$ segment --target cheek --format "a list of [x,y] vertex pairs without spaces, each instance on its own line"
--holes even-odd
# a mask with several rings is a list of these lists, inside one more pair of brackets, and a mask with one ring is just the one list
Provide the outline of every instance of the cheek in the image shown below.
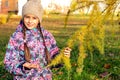
[[24,19],[24,21],[25,27],[28,22],[28,20]]
[[37,26],[39,22],[37,20],[36,22],[35,20],[34,25]]

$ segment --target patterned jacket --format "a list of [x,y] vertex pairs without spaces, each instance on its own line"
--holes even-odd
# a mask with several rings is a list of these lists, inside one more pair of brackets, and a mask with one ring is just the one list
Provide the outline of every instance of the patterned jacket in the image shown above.
[[[12,74],[14,75],[14,80],[52,80],[52,74],[50,69],[48,68],[44,68],[47,62],[46,63],[45,56],[45,52],[44,50],[45,46],[43,44],[43,40],[40,33],[38,29],[36,28],[30,30],[26,30],[26,38],[27,46],[29,47],[31,56],[31,60],[30,62],[34,64],[35,63],[40,65],[39,69],[32,69],[28,70],[24,69],[23,64],[24,62],[25,64],[24,51],[24,46],[23,31],[22,33],[23,28],[22,24],[19,24],[16,30],[12,35],[10,38],[7,48],[5,57],[4,62],[6,70],[7,70]],[[45,38],[45,43],[50,54],[51,59],[54,55],[58,54],[59,50],[59,49],[56,44],[56,42],[52,34],[46,30],[41,27],[42,28],[42,32]]]

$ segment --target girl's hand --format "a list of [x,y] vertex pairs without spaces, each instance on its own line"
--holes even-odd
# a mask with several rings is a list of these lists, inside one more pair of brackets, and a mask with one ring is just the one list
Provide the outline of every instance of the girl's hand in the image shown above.
[[23,64],[23,67],[25,67],[29,69],[35,68],[36,69],[40,68],[38,67],[40,66],[36,64],[32,64],[28,62],[27,62]]
[[70,58],[71,49],[68,47],[66,47],[64,51],[64,55],[69,58]]

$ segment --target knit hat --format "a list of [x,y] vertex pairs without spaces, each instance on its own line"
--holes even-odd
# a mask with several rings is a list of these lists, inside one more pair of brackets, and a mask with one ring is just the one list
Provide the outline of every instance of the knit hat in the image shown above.
[[41,1],[39,0],[30,0],[26,2],[22,9],[22,17],[23,17],[27,14],[32,14],[38,17],[41,23],[42,20],[43,10],[42,4],[41,6]]

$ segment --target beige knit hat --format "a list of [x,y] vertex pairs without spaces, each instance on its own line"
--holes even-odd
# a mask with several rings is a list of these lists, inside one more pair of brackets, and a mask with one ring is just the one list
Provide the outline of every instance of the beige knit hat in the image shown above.
[[27,0],[27,4],[26,2],[22,9],[22,17],[23,17],[27,14],[32,14],[38,17],[41,23],[42,20],[43,10],[42,4],[41,6],[41,1],[39,0],[29,0],[28,2]]

